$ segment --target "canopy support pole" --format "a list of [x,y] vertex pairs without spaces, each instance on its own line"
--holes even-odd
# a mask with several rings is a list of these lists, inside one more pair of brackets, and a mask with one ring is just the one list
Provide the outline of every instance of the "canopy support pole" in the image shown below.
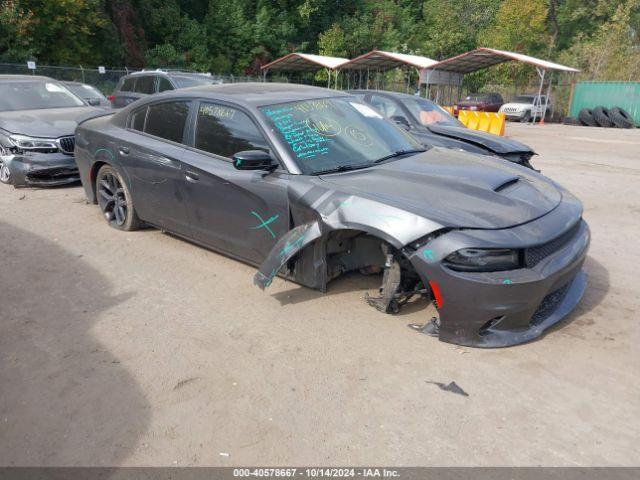
[[534,111],[532,117],[532,124],[535,124],[537,115],[537,107],[539,106],[545,78],[546,70],[539,68],[541,67],[536,67],[537,72],[540,78],[540,83],[537,97],[534,100],[533,107]]
[[553,72],[550,72],[549,77],[549,82],[545,99],[545,103],[544,106],[542,119],[545,120],[549,102],[549,97],[550,95],[553,78]]

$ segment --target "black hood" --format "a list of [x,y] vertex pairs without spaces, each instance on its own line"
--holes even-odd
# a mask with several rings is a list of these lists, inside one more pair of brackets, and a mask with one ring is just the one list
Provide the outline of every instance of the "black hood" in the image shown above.
[[518,141],[480,131],[468,129],[469,128],[441,125],[431,125],[427,127],[431,132],[472,143],[482,146],[489,150],[498,154],[503,154],[519,152],[533,152],[531,148],[524,144]]
[[502,229],[529,222],[546,214],[555,208],[562,199],[562,194],[551,181],[531,170],[490,157],[437,148],[433,148],[427,152],[358,171],[321,176],[320,178],[346,194],[360,196],[402,209],[449,227],[492,229]]
[[103,109],[87,106],[79,106],[81,107],[57,108],[16,111],[8,111],[0,113],[0,128],[12,134],[17,134],[47,138],[56,138],[74,134],[78,121],[84,119],[91,115],[96,115],[104,113]]

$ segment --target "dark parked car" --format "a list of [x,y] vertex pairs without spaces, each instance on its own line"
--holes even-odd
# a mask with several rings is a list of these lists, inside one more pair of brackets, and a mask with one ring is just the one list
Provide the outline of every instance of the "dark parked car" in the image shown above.
[[325,291],[329,282],[346,272],[382,273],[381,295],[366,300],[380,311],[394,312],[413,295],[425,295],[435,302],[440,318],[429,331],[444,341],[483,347],[511,345],[533,339],[574,309],[586,286],[581,268],[589,245],[589,230],[582,218],[582,204],[566,190],[536,172],[491,157],[438,148],[427,149],[360,99],[342,92],[292,84],[250,83],[192,88],[150,96],[112,115],[84,122],[77,127],[77,160],[87,198],[98,205],[109,226],[131,231],[147,223],[260,267],[253,282],[265,289],[277,274],[306,286]]
[[38,76],[0,75],[0,181],[5,184],[36,186],[49,186],[73,183],[79,180],[77,168],[74,159],[74,132],[78,119],[92,116],[105,111],[90,106],[60,83],[50,78]]
[[498,112],[504,101],[501,95],[497,93],[474,93],[468,95],[462,100],[458,102],[454,105],[454,114],[457,116],[459,110],[481,111],[488,112]]
[[122,77],[113,93],[108,98],[114,108],[121,108],[133,102],[150,94],[202,85],[217,84],[221,84],[222,81],[208,74],[173,71],[140,71]]
[[66,81],[62,82],[70,91],[86,101],[89,105],[110,108],[112,103],[95,87],[91,85],[79,82]]
[[453,116],[433,102],[417,96],[385,91],[369,91],[361,90],[350,92],[357,95],[385,116],[398,124],[411,133],[418,141],[427,146],[436,146],[466,151],[472,153],[497,156],[532,169],[530,159],[535,153],[530,147],[518,141],[475,130],[468,129]]

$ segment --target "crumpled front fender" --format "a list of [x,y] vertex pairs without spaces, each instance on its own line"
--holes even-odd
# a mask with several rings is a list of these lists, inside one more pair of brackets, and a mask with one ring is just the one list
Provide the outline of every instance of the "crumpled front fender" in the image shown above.
[[[262,289],[267,288],[283,266],[295,255],[320,238],[339,230],[357,230],[379,238],[399,250],[409,243],[444,227],[440,224],[400,209],[360,197],[340,195],[336,192],[332,192],[311,207],[298,204],[293,206],[307,210],[307,222],[297,226],[280,238],[260,267],[254,278],[254,283]],[[304,279],[299,277],[300,283],[323,290],[326,286],[326,272],[324,272],[324,249],[320,248],[311,253],[314,257],[308,264],[312,265],[312,278],[309,278],[309,269],[305,269]]]

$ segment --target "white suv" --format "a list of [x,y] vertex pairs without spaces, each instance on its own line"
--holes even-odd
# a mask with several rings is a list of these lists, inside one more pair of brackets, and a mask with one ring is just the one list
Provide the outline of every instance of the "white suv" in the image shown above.
[[[523,94],[515,97],[511,102],[503,104],[499,110],[500,113],[504,113],[507,119],[512,120],[519,120],[523,122],[530,121],[535,114],[536,119],[540,119],[544,113],[546,99],[546,95],[539,96],[535,94]],[[551,110],[551,102],[549,101],[546,111],[546,116],[549,117]]]

